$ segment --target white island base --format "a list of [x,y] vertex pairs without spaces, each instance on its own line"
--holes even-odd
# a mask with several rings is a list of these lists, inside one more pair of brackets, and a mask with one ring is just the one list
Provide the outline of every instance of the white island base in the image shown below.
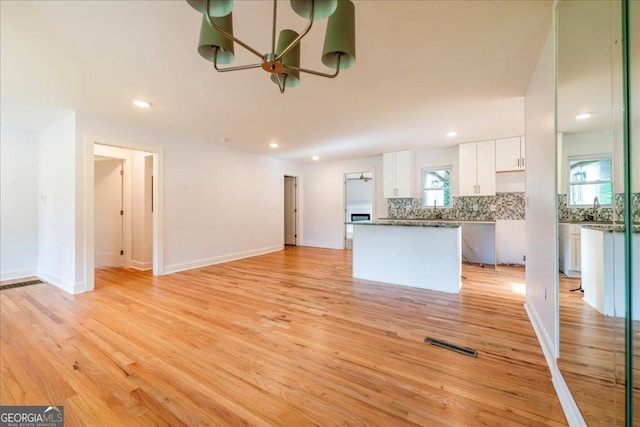
[[353,247],[353,277],[362,279],[453,293],[459,293],[461,284],[461,226],[438,226],[430,225],[416,226],[365,224],[354,224]]

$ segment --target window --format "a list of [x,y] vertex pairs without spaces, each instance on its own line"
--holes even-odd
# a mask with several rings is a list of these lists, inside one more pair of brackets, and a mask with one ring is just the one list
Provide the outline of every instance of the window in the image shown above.
[[612,160],[610,156],[600,156],[602,157],[576,158],[569,158],[569,205],[592,205],[596,196],[601,205],[609,205],[613,204]]
[[423,207],[449,207],[451,200],[450,184],[451,170],[451,166],[447,167],[423,169]]

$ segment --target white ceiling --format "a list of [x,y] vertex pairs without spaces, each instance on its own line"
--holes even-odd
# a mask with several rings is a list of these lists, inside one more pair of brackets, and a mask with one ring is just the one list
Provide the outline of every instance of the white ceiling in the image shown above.
[[[0,1],[1,125],[37,131],[72,110],[138,124],[162,132],[204,139],[216,144],[226,137],[224,145],[298,162],[308,162],[315,153],[324,161],[367,156],[398,149],[444,147],[462,142],[517,135],[524,132],[523,97],[551,23],[552,1],[410,1],[356,0],[357,63],[333,80],[302,74],[300,86],[281,94],[265,72],[258,69],[219,74],[196,52],[201,16],[184,1]],[[262,51],[270,46],[271,1],[239,0],[234,7],[235,35]],[[326,19],[317,23],[302,43],[302,67],[323,70],[319,60]],[[279,1],[278,27],[304,28],[306,22],[291,12],[288,2]],[[256,62],[237,45],[235,65]],[[131,98],[142,98],[154,104],[148,111],[132,107]],[[459,132],[455,139],[444,136],[450,129]],[[281,144],[275,151],[267,146],[273,140]]]

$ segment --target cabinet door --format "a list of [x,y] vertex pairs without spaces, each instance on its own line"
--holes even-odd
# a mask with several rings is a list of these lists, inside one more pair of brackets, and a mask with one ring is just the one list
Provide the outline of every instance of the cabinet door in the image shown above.
[[521,144],[520,137],[500,139],[495,141],[496,172],[511,171],[522,170],[522,165]]
[[577,271],[581,271],[581,235],[570,235],[571,265],[571,270]]
[[383,192],[384,198],[391,198],[396,197],[395,193],[397,188],[396,183],[396,153],[383,153]]
[[476,195],[495,195],[496,172],[495,163],[495,140],[494,140],[475,143],[477,144],[476,156],[477,162],[476,176],[477,184],[477,191]]
[[397,197],[407,198],[414,197],[413,190],[413,176],[412,172],[414,167],[414,164],[412,152],[408,151],[404,151],[400,152],[396,152],[396,161],[395,165],[396,171],[396,181]]
[[459,144],[458,186],[458,196],[472,196],[476,195],[476,143]]

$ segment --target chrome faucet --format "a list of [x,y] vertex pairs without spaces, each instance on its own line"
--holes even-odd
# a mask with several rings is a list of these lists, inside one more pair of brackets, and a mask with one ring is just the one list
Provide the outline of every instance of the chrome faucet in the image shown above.
[[437,209],[436,200],[434,200],[433,203],[434,215],[434,219],[441,219],[442,215],[442,213]]
[[595,222],[598,222],[598,211],[600,207],[600,205],[599,200],[597,196],[594,197],[593,208],[593,218]]

